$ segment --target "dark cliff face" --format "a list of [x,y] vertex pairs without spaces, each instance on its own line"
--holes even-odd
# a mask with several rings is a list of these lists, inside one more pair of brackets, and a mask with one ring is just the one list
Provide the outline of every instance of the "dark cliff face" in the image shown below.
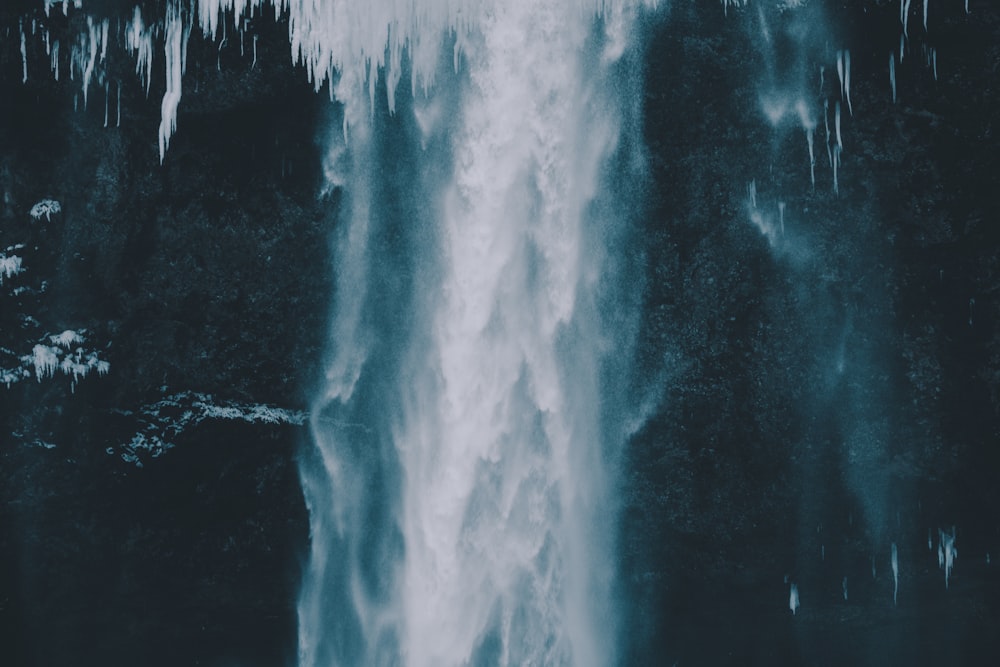
[[[35,75],[23,84],[16,38],[4,37],[0,68],[0,182],[4,195],[0,247],[23,243],[24,272],[3,284],[2,345],[24,355],[45,334],[85,329],[88,343],[111,365],[107,377],[85,377],[73,388],[65,375],[37,383],[33,377],[4,390],[0,411],[0,630],[4,664],[285,664],[294,660],[297,583],[309,531],[294,459],[308,434],[301,425],[182,419],[199,401],[217,407],[268,405],[291,412],[307,410],[323,357],[331,283],[328,247],[335,218],[336,197],[320,199],[320,149],[314,138],[329,105],[288,62],[283,26],[261,27],[257,65],[239,55],[238,43],[219,51],[217,45],[193,38],[177,135],[162,166],[155,146],[161,83],[155,81],[149,99],[129,70],[122,73],[121,123],[116,127],[114,86],[110,87],[111,127],[104,128],[105,90],[94,84],[87,109],[73,110],[78,82],[54,82],[37,58],[28,61]],[[28,211],[42,198],[61,202],[60,213],[34,221]],[[124,447],[137,436],[174,446],[165,452]],[[270,51],[270,37],[280,37],[281,52]]]
[[[995,647],[999,583],[985,556],[1000,551],[997,438],[1000,433],[1000,276],[996,194],[998,96],[992,64],[1000,61],[1000,14],[989,6],[935,8],[933,31],[915,41],[898,72],[898,101],[892,104],[885,60],[898,41],[898,5],[880,2],[839,3],[828,11],[854,58],[853,117],[844,112],[844,150],[837,194],[817,138],[817,186],[811,188],[805,134],[798,126],[772,131],[760,113],[758,77],[768,58],[751,37],[756,14],[706,3],[677,3],[649,30],[644,111],[649,174],[645,221],[647,278],[638,366],[663,385],[660,407],[630,445],[622,480],[621,564],[630,664],[806,663],[913,664],[939,657],[972,664]],[[115,83],[107,89],[113,127],[104,128],[105,91],[95,86],[85,111],[75,82],[53,82],[35,45],[24,84],[15,33],[0,32],[0,249],[25,242],[24,293],[14,298],[3,284],[0,345],[27,351],[41,335],[80,328],[112,367],[107,377],[23,381],[0,393],[0,645],[4,664],[285,664],[294,661],[297,581],[307,545],[307,523],[294,460],[309,433],[299,425],[204,419],[175,434],[168,425],[199,401],[217,406],[267,405],[304,411],[322,370],[332,286],[329,246],[337,219],[337,193],[323,198],[320,134],[337,112],[288,61],[285,24],[258,20],[258,58],[193,34],[177,129],[161,166],[156,143],[162,72],[148,98],[120,53],[121,126],[117,126]],[[788,242],[770,243],[749,220],[747,187],[753,180],[772,221],[782,201]],[[954,527],[961,556],[948,593],[926,537]],[[900,545],[900,614],[892,610],[889,546]],[[163,452],[122,448],[138,434],[171,440]],[[44,197],[61,202],[61,213],[36,221],[27,212]],[[803,608],[791,618],[785,576],[801,584]],[[37,7],[4,7],[2,32]],[[132,6],[110,1],[87,6],[112,17]],[[931,46],[940,54],[937,80],[925,56]],[[850,600],[841,601],[843,576],[849,581]]]
[[[839,41],[813,44],[829,56],[808,70],[809,103],[838,102],[835,50],[851,49],[853,116],[844,105],[839,191],[834,193],[820,116],[816,133],[816,187],[811,186],[806,134],[796,121],[772,130],[759,107],[760,73],[795,65],[780,50],[781,22],[772,17],[777,67],[758,43],[757,11],[734,11],[722,22],[711,3],[678,6],[650,35],[645,114],[652,192],[647,228],[648,289],[640,364],[670,366],[662,406],[630,446],[621,551],[634,611],[629,624],[633,664],[653,664],[659,654],[686,664],[927,664],[937,659],[975,665],[997,650],[992,631],[1000,611],[998,581],[986,559],[1000,547],[997,379],[1000,324],[997,295],[1000,200],[995,193],[997,89],[992,65],[1000,55],[1000,17],[992,7],[964,8],[932,2],[930,33],[912,16],[905,60],[896,63],[897,101],[892,100],[887,56],[899,48],[899,3],[823,4],[829,22],[844,27]],[[943,572],[936,567],[939,531],[960,533],[961,573],[945,596]],[[782,202],[786,233],[772,244],[750,220],[748,186],[754,180],[760,214],[777,224]],[[893,610],[890,546],[899,548],[900,607]],[[788,607],[790,581],[811,597],[792,621]],[[816,65],[826,63],[824,89]]]

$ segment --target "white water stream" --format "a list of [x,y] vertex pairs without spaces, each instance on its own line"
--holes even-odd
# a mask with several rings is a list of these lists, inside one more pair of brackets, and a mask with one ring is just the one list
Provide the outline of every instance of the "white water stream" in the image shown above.
[[[312,554],[300,606],[300,664],[513,665],[611,665],[615,659],[614,451],[601,416],[622,387],[608,389],[602,369],[630,350],[629,330],[608,330],[601,293],[620,279],[606,246],[629,217],[630,201],[611,216],[597,204],[610,159],[618,147],[625,80],[635,75],[617,63],[627,44],[630,16],[619,8],[582,7],[566,0],[515,0],[472,4],[452,13],[457,39],[420,31],[413,41],[455,49],[439,73],[413,63],[414,81],[435,81],[428,92],[416,85],[416,123],[421,139],[408,148],[381,136],[398,118],[379,123],[371,117],[371,75],[343,73],[334,91],[345,106],[345,142],[332,144],[329,174],[333,185],[345,185],[349,211],[337,250],[338,285],[327,390],[315,408],[314,435],[321,456],[302,468],[312,524]],[[394,195],[423,200],[410,223],[422,229],[418,235],[384,211],[388,165],[409,150],[420,173],[450,165],[440,177]],[[385,309],[405,311],[409,329],[387,333],[381,324]],[[380,241],[386,234],[401,236],[402,251],[386,251]],[[401,71],[390,46],[388,84],[391,90]],[[399,273],[409,289],[383,289]],[[390,16],[392,10],[375,3],[373,13]],[[399,252],[413,269],[398,265]],[[429,15],[449,15],[440,6]]]

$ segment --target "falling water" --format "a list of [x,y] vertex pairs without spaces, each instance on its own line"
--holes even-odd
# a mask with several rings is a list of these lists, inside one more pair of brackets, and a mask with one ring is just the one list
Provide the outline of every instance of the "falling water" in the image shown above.
[[[633,13],[606,5],[586,10],[567,0],[515,0],[469,4],[451,38],[434,23],[418,24],[413,43],[442,45],[437,71],[426,68],[426,53],[413,65],[415,84],[413,99],[392,91],[407,63],[388,60],[387,87],[395,116],[383,114],[371,83],[377,71],[343,72],[334,92],[344,106],[343,131],[332,132],[326,170],[331,186],[344,186],[346,201],[335,255],[338,281],[326,388],[314,411],[315,455],[303,460],[302,479],[311,518],[312,551],[299,606],[301,664],[440,665],[492,664],[608,665],[615,655],[614,460],[623,431],[601,415],[624,414],[617,402],[627,377],[633,299],[619,297],[625,275],[619,258],[633,201],[625,201],[615,176],[630,145],[633,69],[623,64]],[[396,27],[392,3],[372,5],[391,33]]]

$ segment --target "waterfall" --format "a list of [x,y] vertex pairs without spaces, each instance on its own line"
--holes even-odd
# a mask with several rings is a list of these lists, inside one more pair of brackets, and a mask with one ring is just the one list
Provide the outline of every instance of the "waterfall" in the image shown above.
[[[314,450],[303,459],[301,475],[311,518],[311,552],[299,606],[299,648],[301,665],[609,665],[615,661],[615,462],[624,432],[615,426],[627,377],[628,355],[634,298],[617,298],[626,277],[615,254],[635,202],[619,201],[610,162],[633,142],[624,141],[635,70],[620,63],[628,44],[632,10],[607,6],[585,10],[566,0],[513,0],[465,6],[450,38],[434,21],[410,23],[376,2],[372,13],[386,18],[384,35],[403,25],[417,26],[407,43],[439,45],[438,56],[408,63],[389,43],[384,76],[392,117],[382,112],[371,67],[342,70],[334,94],[344,104],[343,131],[332,132],[326,169],[331,186],[344,186],[343,224],[335,248],[337,283],[326,388],[313,411]],[[412,101],[393,90],[408,66],[414,83]]]
[[[267,8],[287,22],[292,61],[304,67],[317,92],[327,86],[332,100],[324,169],[335,232],[333,263],[336,278],[325,377],[312,410],[311,441],[301,456],[300,475],[310,518],[310,549],[299,600],[299,658],[301,665],[609,665],[616,660],[617,467],[624,442],[652,403],[640,395],[625,401],[642,291],[640,252],[631,223],[641,207],[641,55],[633,29],[649,0],[428,0],[421,2],[337,0],[168,0],[159,22],[138,6],[115,33],[135,59],[135,70],[148,96],[161,37],[164,76],[158,143],[161,164],[178,125],[190,32],[224,43],[229,30],[241,31]],[[105,55],[112,22],[88,17],[87,30],[70,50],[70,73],[79,72],[85,104],[92,78],[108,89]],[[26,37],[21,25],[22,78],[27,78]],[[51,61],[58,74],[58,41]]]

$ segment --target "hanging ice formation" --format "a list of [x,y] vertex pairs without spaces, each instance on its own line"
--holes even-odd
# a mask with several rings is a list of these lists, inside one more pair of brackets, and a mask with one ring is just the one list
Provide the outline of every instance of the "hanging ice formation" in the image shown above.
[[894,541],[891,545],[891,565],[893,576],[893,597],[894,605],[896,605],[898,592],[898,578],[899,574],[898,557],[897,547]]
[[724,14],[728,16],[728,10],[729,6],[738,7],[742,7],[746,5],[748,0],[721,0],[724,10]]
[[807,128],[807,140],[810,164],[810,182],[812,187],[815,188],[815,169],[816,163],[814,151],[814,139],[815,127]]
[[853,117],[854,113],[854,108],[851,104],[851,53],[849,50],[844,52],[844,93],[847,97],[847,109]]
[[945,583],[947,588],[949,583],[951,572],[958,554],[955,546],[956,534],[956,527],[949,533],[939,529],[939,538],[938,555],[939,567],[945,572]]
[[795,615],[800,605],[798,588],[796,584],[792,583],[790,586],[789,601],[789,607],[793,615]]
[[835,126],[836,144],[838,148],[842,149],[843,147],[841,131],[841,109],[839,101],[835,103]]
[[896,86],[895,63],[895,57],[893,53],[889,53],[889,77],[892,96],[892,102],[896,104]]
[[[10,254],[9,255],[4,252],[0,252],[0,285],[2,285],[5,278],[8,279],[21,273],[22,269],[22,257],[18,255]],[[7,249],[7,252],[13,252],[16,248],[12,246]]]
[[22,59],[22,67],[23,71],[22,82],[27,82],[28,78],[26,41],[26,37],[22,19],[19,23],[20,37],[20,51]]
[[152,78],[153,50],[153,27],[145,25],[142,17],[142,13],[139,7],[134,7],[132,21],[125,26],[124,34],[126,47],[132,54],[136,61],[135,70],[148,96]]
[[[792,68],[792,74],[781,74],[789,81],[780,81],[779,73],[788,68],[781,63],[774,46],[769,22],[781,20],[781,16],[799,11],[809,12],[809,4],[796,2],[777,2],[778,13],[765,11],[766,3],[758,5],[759,28],[758,47],[764,57],[765,69],[761,77],[763,84],[759,93],[760,109],[771,127],[778,131],[793,106],[797,111],[807,140],[810,186],[815,187],[816,180],[815,139],[814,134],[815,122],[812,118],[812,106],[805,77]],[[851,93],[852,55],[849,48],[837,49],[831,53],[813,47],[820,41],[818,34],[807,37],[808,31],[803,29],[804,22],[797,25],[794,30],[786,30],[786,36],[792,39],[796,52],[792,60],[797,59],[803,63],[819,60],[819,96],[822,102],[827,139],[826,146],[834,193],[839,193],[840,175],[844,145],[841,124],[841,104],[845,105],[849,116],[853,118],[853,102]],[[898,66],[903,63],[907,43],[910,38],[908,23],[912,0],[900,0],[899,9],[900,28],[898,62],[890,55],[888,64],[890,89],[893,103],[898,101]],[[937,81],[937,49],[924,44],[923,49],[926,59],[926,66]],[[828,116],[831,98],[834,106],[835,143],[831,142],[831,130]],[[820,15],[806,15],[811,25],[822,32],[824,23]],[[925,37],[928,31],[929,2],[924,0],[922,13]],[[724,9],[744,7],[746,3],[723,0]],[[836,81],[826,75],[828,69],[837,73]],[[833,95],[827,93],[827,85],[835,86]]]
[[[761,88],[758,94],[760,110],[778,138],[788,118],[795,117],[805,134],[809,168],[809,182],[811,187],[816,187],[816,129],[818,122],[817,113],[821,104],[826,135],[825,145],[835,193],[839,191],[840,154],[844,147],[839,118],[841,103],[846,104],[849,114],[853,115],[853,103],[851,95],[851,53],[849,49],[840,49],[832,53],[832,63],[829,62],[830,54],[816,47],[821,37],[812,31],[823,31],[824,22],[819,15],[811,14],[808,4],[797,2],[778,2],[776,12],[765,9],[766,4],[758,5],[759,36],[756,42],[763,56],[764,68],[760,78]],[[781,22],[786,40],[790,38],[794,47],[794,55],[790,58],[779,53],[772,32],[771,22]],[[818,94],[812,92],[806,73],[818,59]],[[831,98],[835,104],[836,145],[832,144],[829,114]],[[828,69],[836,72],[836,80],[826,76]],[[789,67],[786,60],[797,62],[797,66]],[[827,86],[835,86],[835,93],[831,95]],[[804,12],[803,16],[795,18],[797,12]]]
[[[751,181],[747,187],[747,209],[750,220],[767,239],[772,248],[778,243],[779,237],[779,228],[773,223],[773,214],[767,214],[762,210],[758,208],[757,201],[757,190],[756,181]],[[780,233],[783,234],[783,219],[784,205],[779,203],[779,214],[781,217],[781,224]]]
[[850,95],[850,83],[851,61],[849,50],[838,51],[836,56],[838,75],[840,81],[841,97],[846,100],[850,114],[853,116],[853,112]]
[[166,87],[161,106],[161,122],[159,128],[159,144],[160,160],[162,164],[171,137],[176,130],[176,120],[178,107],[182,93],[182,79],[186,66],[187,43],[190,33],[190,24],[186,24],[177,5],[169,5],[165,21],[164,51],[166,66]]
[[60,334],[47,336],[39,343],[35,345],[31,354],[23,356],[20,360],[27,366],[33,366],[37,381],[53,377],[58,371],[71,377],[71,391],[75,389],[76,382],[95,371],[100,375],[106,375],[110,369],[110,363],[101,359],[96,351],[88,351],[82,347],[85,341],[81,331],[67,330]]

